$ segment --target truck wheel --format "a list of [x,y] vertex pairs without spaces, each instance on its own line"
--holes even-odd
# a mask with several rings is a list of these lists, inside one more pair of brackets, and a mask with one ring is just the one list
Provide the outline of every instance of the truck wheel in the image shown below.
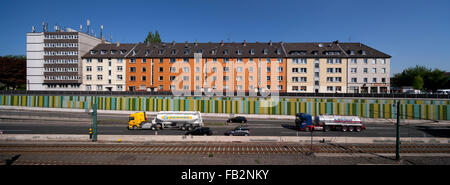
[[343,126],[341,130],[344,132],[345,132],[349,129],[345,126]]
[[163,130],[163,128],[162,124],[157,124],[157,129],[159,129]]
[[324,128],[324,132],[326,132],[330,131],[330,127],[329,126],[325,126]]
[[307,126],[305,129],[306,132],[309,132],[310,130],[309,126],[308,128]]
[[136,126],[137,125],[133,126],[133,130],[137,130],[139,128]]
[[249,136],[249,134],[245,133],[244,136]]
[[185,131],[186,129],[185,125],[184,127],[183,125],[181,128],[182,131]]
[[356,132],[360,132],[361,131],[361,127],[356,127]]
[[193,130],[192,126],[188,126],[187,129],[189,131]]
[[353,132],[354,131],[354,127],[350,126],[348,129],[349,132]]

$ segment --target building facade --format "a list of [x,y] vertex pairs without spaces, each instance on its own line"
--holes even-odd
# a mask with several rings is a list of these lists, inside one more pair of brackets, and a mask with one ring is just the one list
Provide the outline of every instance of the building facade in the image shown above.
[[[283,92],[294,93],[298,92],[313,93],[389,93],[390,61],[390,56],[360,43],[340,43],[336,41],[327,43],[298,43],[268,42],[244,43],[174,43],[167,43],[151,44],[147,43],[129,44],[99,44],[83,56],[83,81],[83,90],[155,91],[162,92],[168,91],[213,93],[242,92],[254,93],[259,92]],[[97,62],[102,57],[103,62]],[[119,77],[124,80],[118,82]]]
[[57,29],[53,32],[49,32],[46,30],[42,32],[35,32],[27,33],[27,90],[81,90],[80,87],[82,83],[81,62],[81,56],[102,42],[102,40],[93,36],[83,33],[75,31],[69,28],[66,31]]
[[83,84],[81,89],[87,91],[126,91],[126,73],[131,74],[127,69],[127,61],[126,56],[133,48],[137,44],[123,44],[118,43],[114,44],[100,44],[98,45],[87,53],[88,57],[84,57],[82,60],[82,74]]

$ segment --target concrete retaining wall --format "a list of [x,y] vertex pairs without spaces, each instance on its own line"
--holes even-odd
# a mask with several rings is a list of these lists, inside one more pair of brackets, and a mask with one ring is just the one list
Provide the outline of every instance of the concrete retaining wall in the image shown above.
[[[177,142],[282,142],[307,144],[311,142],[311,137],[281,136],[194,136],[152,135],[98,135],[98,142]],[[69,134],[65,135],[55,134],[40,135],[32,134],[4,134],[0,136],[0,143],[4,144],[9,142],[24,141],[34,142],[37,141],[50,141],[73,142],[90,142],[89,135],[73,135]],[[321,142],[330,143],[376,143],[380,144],[395,143],[395,137],[318,137],[313,137],[313,142],[317,143]],[[402,143],[442,144],[450,144],[450,138],[423,138],[405,137],[400,139]]]

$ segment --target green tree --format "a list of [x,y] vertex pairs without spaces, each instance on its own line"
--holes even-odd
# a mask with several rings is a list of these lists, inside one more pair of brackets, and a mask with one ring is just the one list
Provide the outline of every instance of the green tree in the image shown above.
[[149,32],[145,40],[144,39],[144,43],[146,43],[150,42],[151,43],[154,37],[152,32]]
[[156,30],[154,35],[152,32],[149,32],[145,40],[144,39],[144,43],[160,43],[162,42],[158,31]]
[[416,89],[420,90],[423,89],[424,82],[423,78],[419,75],[415,77],[414,76],[413,84],[413,88]]
[[162,42],[159,34],[158,30],[156,30],[155,33],[153,40],[152,44],[153,43],[161,43]]
[[394,75],[391,82],[393,86],[397,87],[408,86],[415,86],[416,82],[420,81],[418,78],[416,79],[417,76],[421,76],[423,84],[421,89],[435,91],[439,89],[445,88],[446,85],[449,80],[449,78],[445,76],[445,71],[442,71],[438,69],[434,69],[434,70],[427,68],[426,67],[417,65],[418,66],[408,68],[406,69],[402,72]]

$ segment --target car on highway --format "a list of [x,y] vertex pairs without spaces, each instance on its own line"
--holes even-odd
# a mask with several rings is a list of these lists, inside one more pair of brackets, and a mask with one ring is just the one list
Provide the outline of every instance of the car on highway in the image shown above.
[[224,134],[224,135],[231,136],[249,136],[250,134],[250,129],[248,127],[244,126],[240,125],[242,126],[235,127],[234,129],[226,131]]
[[199,127],[195,129],[187,132],[186,131],[185,135],[211,135],[213,134],[212,130],[208,127]]
[[238,117],[234,117],[227,120],[227,122],[231,123],[232,122],[242,123],[246,123],[247,121],[246,117],[242,116],[236,116]]

